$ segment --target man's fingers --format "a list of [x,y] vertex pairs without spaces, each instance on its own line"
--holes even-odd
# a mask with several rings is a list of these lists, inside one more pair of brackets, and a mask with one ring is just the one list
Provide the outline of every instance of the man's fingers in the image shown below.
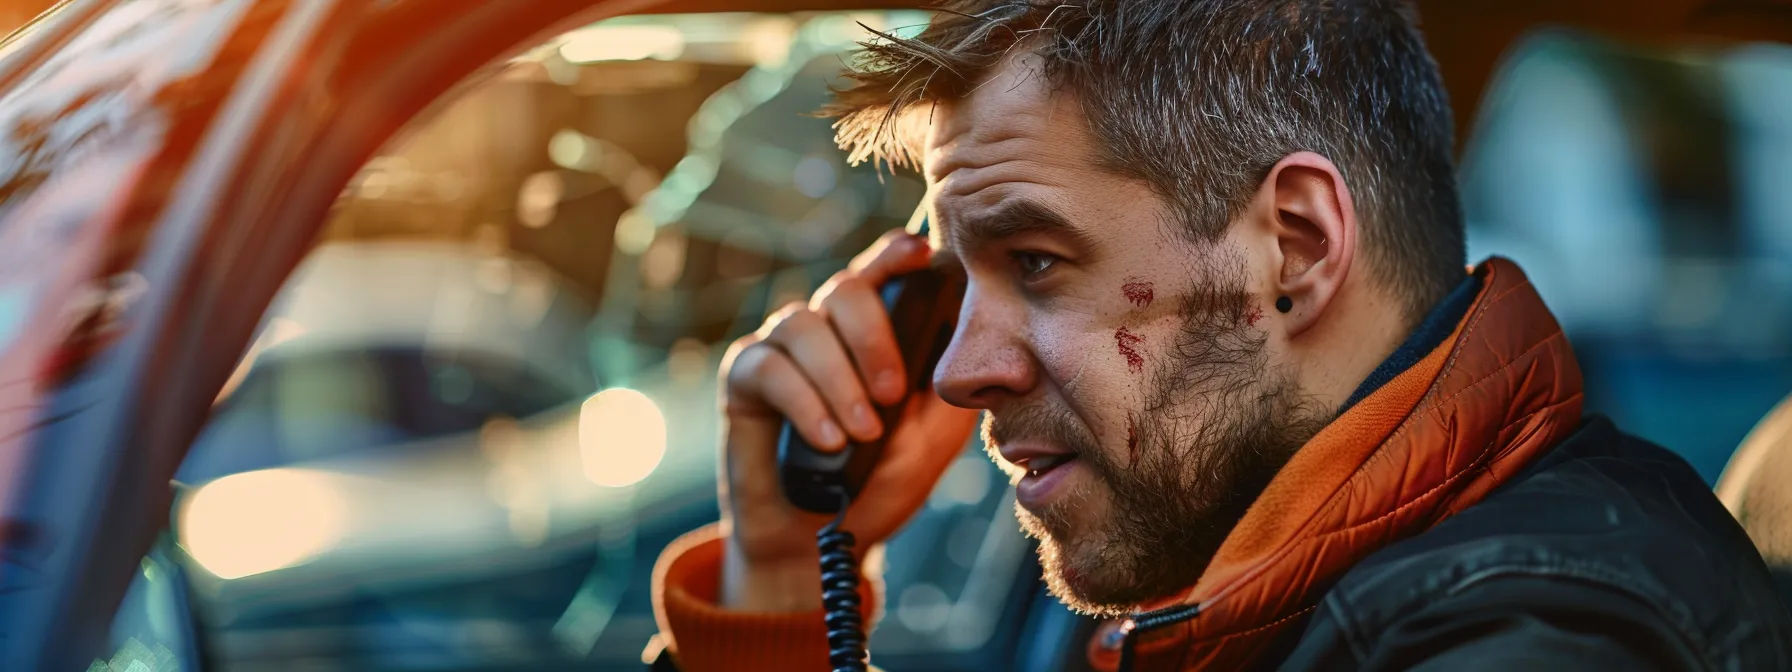
[[893,230],[883,235],[876,243],[853,259],[844,274],[849,274],[866,282],[873,287],[881,286],[885,280],[897,275],[922,269],[928,265],[931,252],[926,240],[899,230]]
[[845,344],[857,368],[857,373],[871,396],[878,404],[887,406],[901,401],[906,391],[904,362],[890,320],[876,286],[856,277],[842,277],[827,284],[812,303],[827,319]]
[[884,431],[859,375],[834,329],[827,319],[815,312],[806,310],[790,313],[767,334],[767,342],[775,345],[785,352],[820,393],[833,415],[854,439],[867,442],[878,437]]
[[828,452],[838,451],[844,447],[847,437],[830,412],[821,394],[787,353],[771,344],[762,342],[747,347],[741,351],[730,370],[730,385],[741,394],[758,399],[775,412],[782,414],[813,447]]
[[893,404],[902,399],[905,390],[903,361],[881,295],[881,287],[893,277],[926,268],[932,252],[924,239],[897,230],[885,233],[877,243],[853,259],[848,268],[838,273],[819,289],[810,304],[811,309],[827,317],[850,353],[865,387],[878,404]]

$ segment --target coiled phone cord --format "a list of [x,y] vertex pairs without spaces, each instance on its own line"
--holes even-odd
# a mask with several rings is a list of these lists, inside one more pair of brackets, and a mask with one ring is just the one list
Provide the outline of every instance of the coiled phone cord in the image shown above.
[[865,672],[868,668],[859,589],[859,566],[851,549],[856,543],[853,534],[841,529],[851,497],[840,488],[841,505],[837,517],[817,532],[817,544],[820,554],[822,598],[825,614],[830,664],[835,672]]

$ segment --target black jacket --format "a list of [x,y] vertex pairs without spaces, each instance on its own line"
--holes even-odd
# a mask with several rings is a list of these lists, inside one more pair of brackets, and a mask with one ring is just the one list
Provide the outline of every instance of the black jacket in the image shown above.
[[1792,619],[1749,538],[1688,463],[1664,449],[1618,431],[1608,420],[1596,417],[1486,499],[1420,535],[1386,547],[1351,569],[1327,594],[1279,666],[1284,670],[1503,670],[1526,669],[1625,670],[1792,670]]

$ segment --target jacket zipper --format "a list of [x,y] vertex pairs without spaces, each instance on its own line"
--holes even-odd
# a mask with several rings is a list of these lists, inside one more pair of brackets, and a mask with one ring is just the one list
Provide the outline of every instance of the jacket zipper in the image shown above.
[[1201,604],[1173,606],[1136,615],[1130,619],[1130,623],[1125,627],[1120,662],[1118,668],[1119,672],[1131,672],[1134,654],[1134,645],[1139,634],[1190,620],[1201,612]]

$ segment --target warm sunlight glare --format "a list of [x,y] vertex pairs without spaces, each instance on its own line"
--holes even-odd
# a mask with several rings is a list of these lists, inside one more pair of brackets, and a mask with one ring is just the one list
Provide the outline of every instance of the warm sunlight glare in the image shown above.
[[181,510],[179,533],[181,543],[198,563],[220,578],[231,579],[272,571],[304,562],[334,544],[342,535],[348,517],[344,496],[330,473],[297,469],[272,469],[231,475],[201,486]]
[[685,47],[684,35],[676,28],[671,26],[641,25],[590,26],[568,33],[559,49],[560,56],[570,63],[591,63],[605,61],[654,59],[659,60],[673,60],[682,55]]
[[590,480],[602,486],[621,487],[631,485],[647,477],[659,465],[666,451],[667,431],[664,416],[656,404],[649,397],[635,390],[614,387],[593,396],[582,405],[579,420],[579,440],[584,471]]

